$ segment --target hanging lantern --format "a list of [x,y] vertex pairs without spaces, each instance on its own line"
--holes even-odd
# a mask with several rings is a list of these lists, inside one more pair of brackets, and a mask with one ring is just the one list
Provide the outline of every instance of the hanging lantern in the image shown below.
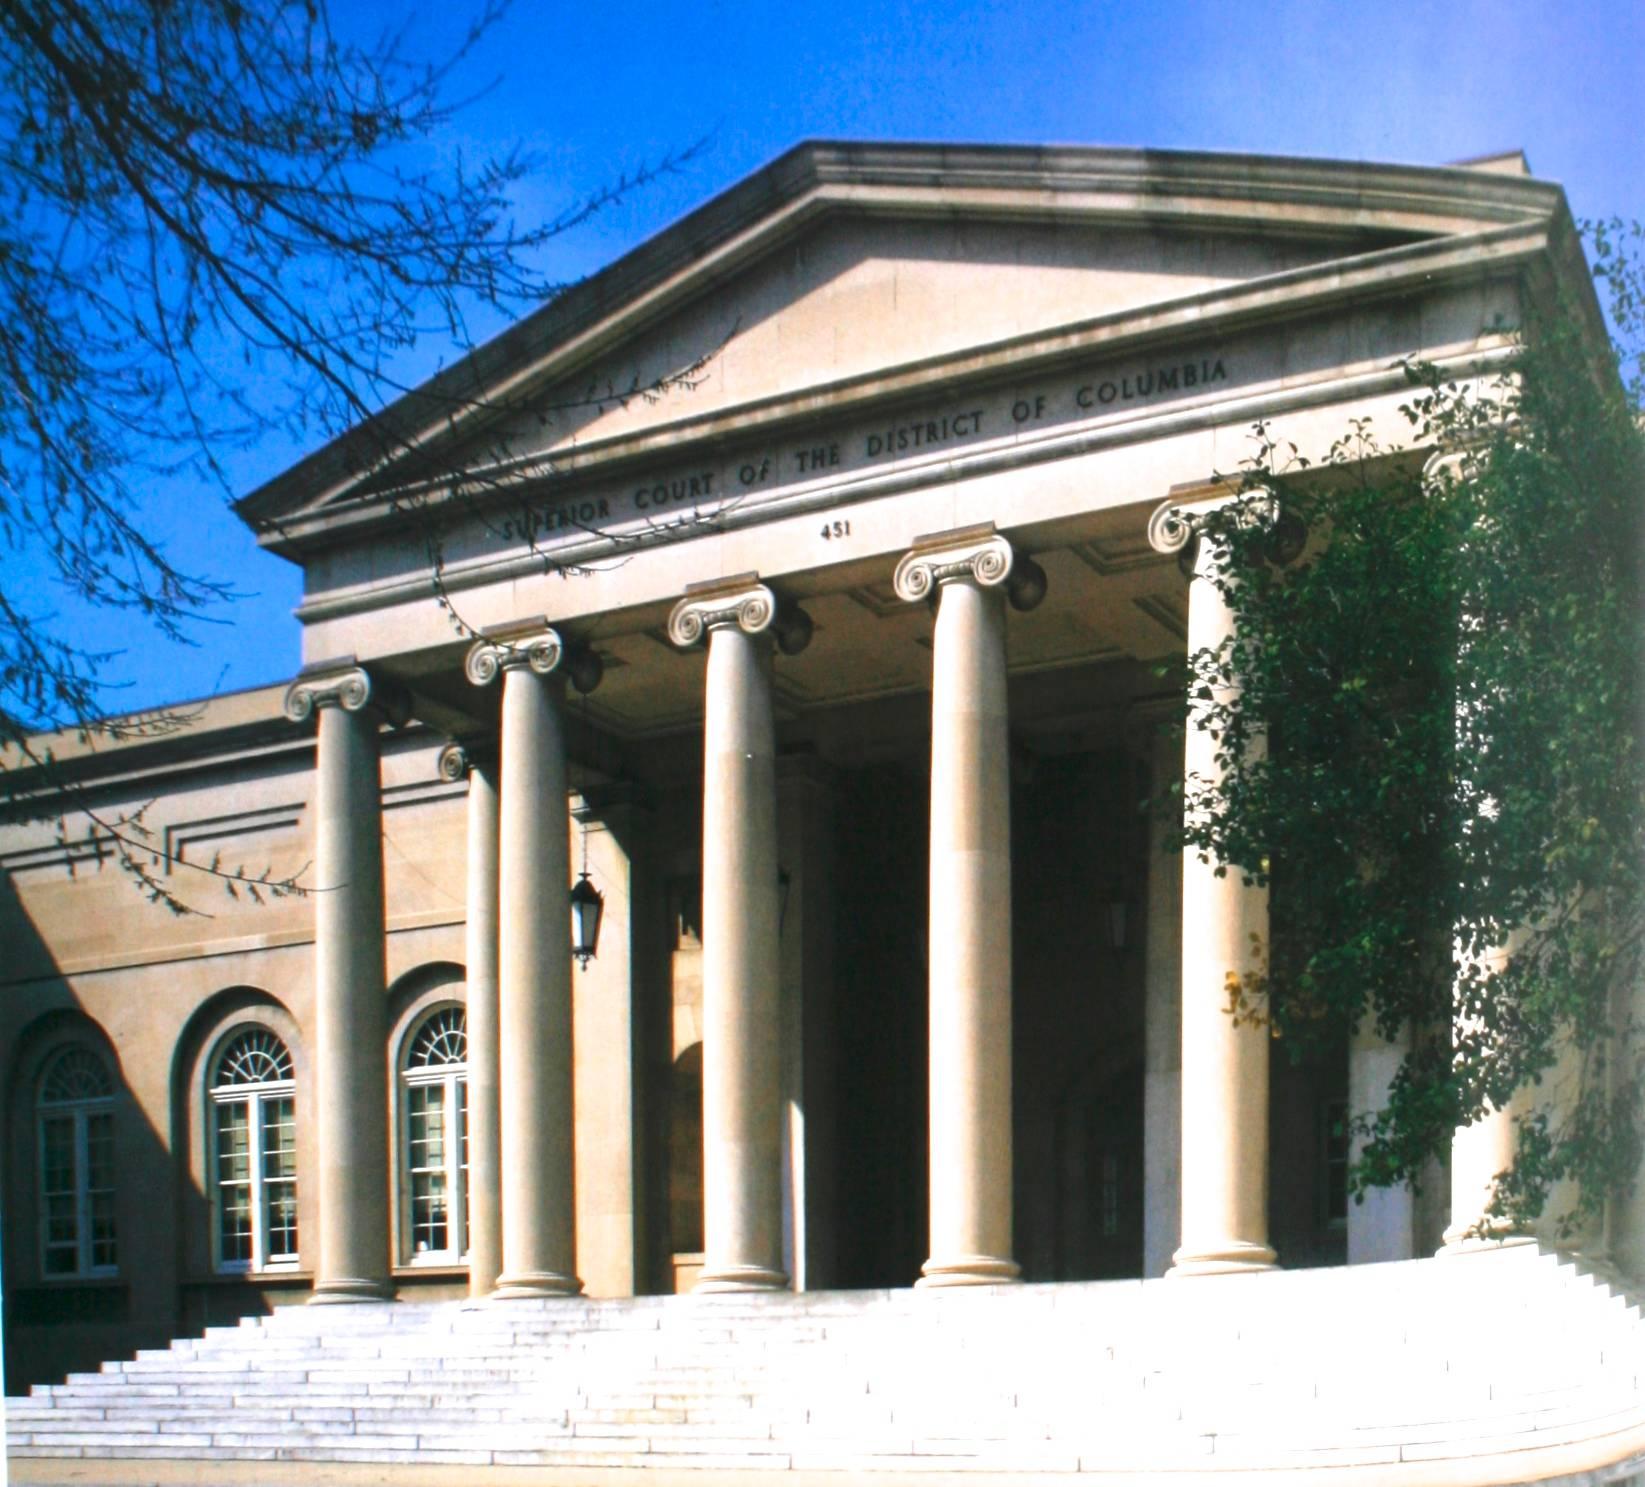
[[603,895],[594,887],[585,868],[570,892],[572,954],[584,969],[596,954],[603,913]]

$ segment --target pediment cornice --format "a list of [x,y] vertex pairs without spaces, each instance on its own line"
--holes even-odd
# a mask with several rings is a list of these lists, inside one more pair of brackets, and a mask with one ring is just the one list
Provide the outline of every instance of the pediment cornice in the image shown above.
[[[865,399],[917,395],[926,384],[996,376],[1007,363],[1036,365],[1130,338],[1157,337],[1210,315],[1234,325],[1357,294],[1392,293],[1406,276],[1468,271],[1544,252],[1554,224],[1568,219],[1561,190],[1550,183],[1465,168],[1420,168],[1217,154],[1123,150],[818,144],[799,146],[491,341],[365,426],[327,445],[240,502],[238,510],[272,548],[293,552],[358,528],[394,505],[384,489],[406,490],[441,467],[441,453],[482,437],[496,405],[517,406],[536,389],[573,373],[833,215],[1041,220],[1341,241],[1342,255],[1326,263],[1037,335],[997,343],[703,416],[682,418],[626,438],[590,442],[553,462],[556,476],[645,457],[664,442],[721,436],[734,420],[740,430],[844,410]],[[487,479],[510,484],[532,476],[525,466],[487,471]]]

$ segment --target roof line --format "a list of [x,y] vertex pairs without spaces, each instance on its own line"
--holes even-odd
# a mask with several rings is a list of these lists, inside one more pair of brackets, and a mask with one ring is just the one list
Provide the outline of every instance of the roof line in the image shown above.
[[[741,242],[744,254],[770,246],[758,225],[769,222],[778,236],[809,219],[803,203],[837,186],[881,188],[889,211],[899,191],[1021,192],[1045,213],[1083,196],[1111,196],[1114,215],[1156,220],[1161,212],[1187,220],[1190,201],[1248,201],[1252,217],[1266,217],[1284,205],[1304,203],[1341,214],[1340,229],[1420,236],[1424,219],[1442,236],[1460,216],[1479,226],[1546,217],[1561,211],[1564,193],[1553,184],[1464,167],[1418,167],[1290,157],[1104,148],[815,141],[801,142],[588,278],[565,291],[358,426],[337,437],[235,503],[239,515],[257,529],[324,493],[350,487],[440,441],[485,413],[481,403],[511,383],[530,379],[546,352],[589,334],[623,310],[675,281],[671,299],[692,292],[689,268],[703,257]],[[821,200],[818,211],[849,204]]]

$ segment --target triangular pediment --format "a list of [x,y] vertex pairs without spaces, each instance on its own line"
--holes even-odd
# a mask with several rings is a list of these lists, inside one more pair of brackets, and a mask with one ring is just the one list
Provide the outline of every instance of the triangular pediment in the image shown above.
[[535,405],[511,422],[506,442],[512,452],[553,455],[771,402],[814,395],[923,362],[961,358],[968,350],[1032,338],[1068,327],[1161,305],[1331,259],[1341,250],[1318,240],[1096,224],[909,218],[833,214],[653,325],[645,326],[535,396]]
[[796,149],[515,327],[386,412],[375,427],[338,440],[240,503],[242,514],[282,543],[286,534],[398,484],[480,467],[496,471],[631,452],[671,437],[716,436],[739,415],[807,417],[838,397],[918,368],[940,381],[965,378],[985,352],[1033,354],[1079,328],[1172,310],[1186,323],[1244,286],[1285,285],[1351,261],[1551,220],[1562,208],[1557,186],[1483,171],[1408,168],[1131,151],[809,145]]

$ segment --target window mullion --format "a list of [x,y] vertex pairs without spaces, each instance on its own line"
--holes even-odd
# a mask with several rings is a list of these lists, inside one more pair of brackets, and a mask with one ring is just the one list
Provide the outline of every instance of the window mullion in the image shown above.
[[92,1268],[91,1201],[91,1177],[88,1123],[86,1110],[81,1107],[73,1110],[73,1144],[75,1159],[75,1202],[77,1245],[77,1270],[80,1275],[88,1275]]
[[252,1267],[259,1272],[266,1266],[266,1217],[262,1166],[263,1162],[263,1097],[255,1094],[248,1099],[248,1165],[250,1184]]

